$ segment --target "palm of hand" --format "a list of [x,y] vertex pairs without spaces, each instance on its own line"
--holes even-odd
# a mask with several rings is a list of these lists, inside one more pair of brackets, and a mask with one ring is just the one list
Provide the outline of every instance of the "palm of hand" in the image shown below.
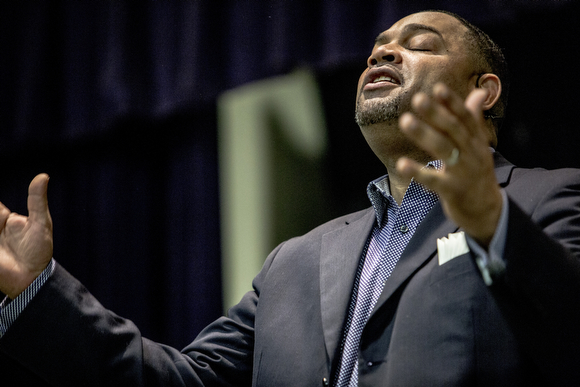
[[13,299],[31,284],[34,280],[46,267],[52,257],[53,246],[52,235],[52,222],[48,209],[46,192],[48,181],[48,176],[43,174],[37,176],[30,184],[28,200],[29,217],[12,213],[0,202],[0,290],[8,296]]

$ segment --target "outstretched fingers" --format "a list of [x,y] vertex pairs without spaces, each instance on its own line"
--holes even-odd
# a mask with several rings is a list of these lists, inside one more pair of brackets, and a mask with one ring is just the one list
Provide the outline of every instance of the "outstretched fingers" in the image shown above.
[[432,95],[418,94],[413,99],[415,114],[405,113],[399,121],[401,131],[406,135],[418,146],[435,158],[442,160],[445,164],[443,171],[436,171],[407,158],[400,158],[397,163],[397,170],[405,177],[412,178],[439,194],[445,213],[483,246],[487,246],[493,235],[502,206],[502,198],[495,178],[493,160],[489,147],[491,142],[490,129],[483,118],[483,107],[489,92],[483,89],[473,89],[464,101],[443,84],[437,84]]
[[443,84],[438,84],[434,87],[432,97],[422,93],[415,95],[412,102],[417,115],[409,113],[403,115],[400,122],[401,128],[416,144],[429,153],[435,158],[445,160],[449,158],[453,153],[465,154],[472,153],[474,145],[479,147],[483,141],[486,146],[488,142],[485,130],[481,130],[484,123],[482,111],[482,106],[488,93],[482,89],[475,90],[469,94],[468,99],[464,101]]
[[[468,136],[480,136],[484,133],[479,130],[478,126],[484,123],[482,111],[482,106],[488,95],[488,91],[484,89],[474,89],[464,100],[454,93],[444,84],[437,84],[434,88],[433,93],[435,100],[443,106],[458,123],[458,125],[447,129],[451,138],[459,139],[458,135]],[[445,130],[446,126],[440,126],[439,129]],[[458,133],[458,130],[465,131],[462,133]]]
[[404,176],[415,180],[430,189],[439,193],[446,190],[448,184],[447,177],[438,171],[432,168],[427,168],[422,164],[405,157],[401,157],[397,161],[396,167],[398,172]]

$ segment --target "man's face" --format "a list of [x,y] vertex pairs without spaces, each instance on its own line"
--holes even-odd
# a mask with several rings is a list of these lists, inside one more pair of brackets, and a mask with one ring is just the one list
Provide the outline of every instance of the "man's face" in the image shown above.
[[395,123],[403,112],[411,110],[411,99],[414,94],[420,91],[430,94],[436,82],[443,82],[464,98],[475,85],[476,75],[470,60],[470,53],[464,38],[467,28],[450,15],[436,12],[422,12],[403,18],[378,36],[372,52],[367,62],[368,66],[359,79],[357,95],[356,114],[357,123],[363,128],[378,123]]

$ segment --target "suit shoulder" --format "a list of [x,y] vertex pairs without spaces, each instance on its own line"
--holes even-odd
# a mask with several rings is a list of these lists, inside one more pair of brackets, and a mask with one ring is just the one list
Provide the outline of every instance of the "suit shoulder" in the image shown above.
[[567,187],[576,190],[580,190],[580,169],[568,168],[555,169],[551,170],[540,168],[524,168],[514,167],[507,187],[508,191],[516,191],[521,190],[526,191],[528,195],[534,192],[553,192]]
[[328,221],[313,229],[307,233],[302,236],[304,237],[309,236],[317,234],[324,234],[337,229],[341,228],[370,216],[371,212],[374,217],[374,210],[371,206],[363,210],[362,210],[338,217]]
[[580,169],[566,168],[549,170],[541,168],[528,169],[515,167],[512,172],[509,183],[505,188],[509,196],[525,210],[530,213],[542,203],[555,203],[553,199],[564,200],[569,204],[580,201]]
[[532,180],[541,179],[550,181],[569,182],[580,181],[580,169],[574,168],[547,169],[541,168],[528,168],[514,167],[511,180],[516,181],[520,179],[527,180],[534,179]]
[[328,221],[316,227],[304,234],[290,239],[282,243],[279,248],[289,249],[294,247],[303,246],[306,244],[318,244],[324,235],[341,229],[355,223],[361,222],[365,223],[370,222],[374,219],[374,209],[370,206],[369,208],[341,216]]

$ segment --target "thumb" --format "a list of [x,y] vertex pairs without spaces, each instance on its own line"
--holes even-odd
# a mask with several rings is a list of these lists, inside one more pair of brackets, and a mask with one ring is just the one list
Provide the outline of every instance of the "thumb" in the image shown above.
[[467,98],[465,102],[466,108],[471,112],[473,116],[479,119],[483,120],[483,105],[487,97],[489,92],[485,89],[477,88],[470,93]]
[[48,202],[47,193],[49,177],[47,174],[43,173],[36,176],[32,181],[29,186],[27,206],[28,206],[29,218],[32,221],[47,225],[51,225],[51,219],[48,207]]

